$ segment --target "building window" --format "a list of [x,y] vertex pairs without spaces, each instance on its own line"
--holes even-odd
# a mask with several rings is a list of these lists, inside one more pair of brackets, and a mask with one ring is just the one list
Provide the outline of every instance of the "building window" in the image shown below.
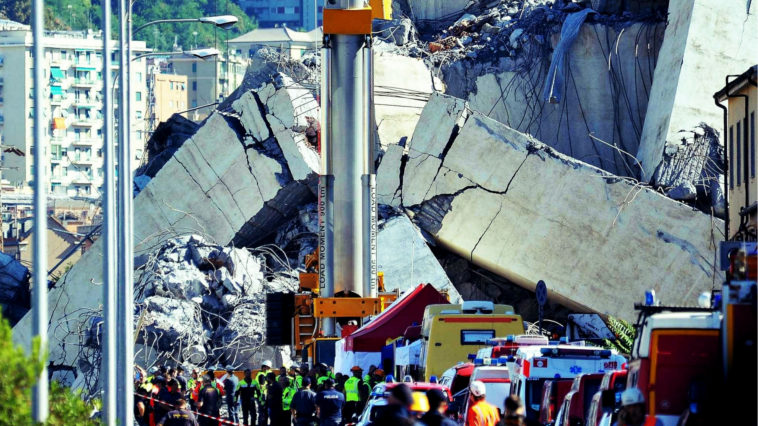
[[174,90],[174,83],[175,82],[171,81],[169,83],[169,90]]
[[168,104],[169,108],[173,108],[174,104],[173,106],[173,101],[169,100]]
[[136,91],[138,92],[135,92],[136,101],[141,101],[142,99],[142,93],[140,91]]
[[143,118],[143,114],[142,111],[138,110],[136,111],[135,112],[136,117],[137,119],[141,119]]
[[750,158],[750,163],[751,177],[756,177],[755,170],[755,161],[756,157],[755,142],[755,112],[751,112],[750,119],[750,154],[749,152]]
[[729,185],[732,190],[734,187],[734,170],[735,166],[734,157],[734,127],[730,125],[729,132],[729,161],[728,159],[729,166]]
[[140,72],[138,72],[136,73],[137,79],[138,82],[142,82],[142,73]]
[[197,65],[196,63],[192,63],[192,72],[197,72]]
[[283,7],[278,7],[277,9],[277,13],[282,14],[286,13],[285,12],[285,8]]
[[195,91],[197,90],[197,83],[198,82],[194,81],[192,83],[192,90]]
[[192,109],[193,108],[197,107],[197,100],[192,100],[191,105]]

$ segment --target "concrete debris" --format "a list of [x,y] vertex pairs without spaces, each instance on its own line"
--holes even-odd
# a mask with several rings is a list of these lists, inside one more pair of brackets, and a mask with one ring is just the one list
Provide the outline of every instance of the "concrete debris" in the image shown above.
[[30,301],[31,294],[30,283],[30,273],[28,269],[10,255],[0,252],[0,306],[2,309],[2,317],[8,320],[11,326],[15,325],[31,308]]
[[449,295],[452,303],[459,303],[461,297],[430,249],[420,230],[414,225],[406,215],[402,213],[387,219],[380,224],[377,240],[377,267],[384,275],[385,289],[390,290],[399,289],[401,293],[416,286],[420,283],[430,283],[439,291],[446,291]]
[[650,89],[650,99],[657,100],[649,104],[636,157],[643,168],[642,180],[648,183],[652,180],[658,166],[664,159],[664,152],[668,144],[679,144],[681,131],[696,128],[701,122],[711,127],[719,129],[723,127],[723,112],[714,104],[713,95],[724,87],[724,76],[740,74],[756,63],[755,48],[758,43],[758,32],[754,31],[758,23],[756,1],[736,8],[733,3],[716,0],[699,1],[695,3],[687,0],[669,0],[669,21],[660,50],[660,60],[656,65],[653,83]]
[[718,132],[702,122],[700,126],[689,132],[680,132],[680,139],[674,144],[667,145],[663,156],[663,160],[655,171],[652,182],[657,187],[662,188],[670,198],[687,202],[707,212],[713,211],[716,215],[723,218],[725,211],[723,195],[723,184],[719,184],[723,176],[724,164],[724,152],[719,140]]
[[268,268],[265,256],[252,254],[249,250],[231,247],[223,247],[208,243],[202,237],[191,235],[166,241],[156,252],[150,255],[151,259],[142,270],[136,285],[138,315],[136,326],[142,325],[137,334],[142,356],[149,363],[173,359],[186,364],[203,365],[234,365],[242,368],[253,367],[260,357],[278,354],[279,358],[289,358],[289,352],[281,354],[282,348],[265,348],[263,334],[265,327],[265,295],[269,292],[293,292],[297,287],[297,279],[283,271],[275,271]]
[[408,18],[401,18],[389,20],[373,20],[373,36],[377,39],[389,43],[393,43],[397,46],[403,46],[410,42],[418,40],[417,32],[414,23]]
[[[587,309],[631,319],[634,315],[628,295],[635,297],[653,286],[664,303],[681,304],[711,287],[714,277],[712,238],[723,228],[720,221],[660,195],[656,191],[609,174],[590,165],[560,154],[533,139],[470,109],[462,100],[435,93],[431,98],[404,153],[385,155],[378,171],[378,194],[380,201],[404,208],[418,225],[443,246],[470,261],[532,291],[540,278],[547,282],[554,300],[573,308]],[[638,264],[661,265],[657,268],[639,269]],[[681,289],[681,282],[689,283],[687,291]],[[635,277],[631,281],[619,277]]]
[[[296,80],[279,75],[275,69],[291,62],[271,63],[262,61],[249,71],[243,84],[219,106],[158,170],[135,198],[134,209],[136,218],[134,232],[136,265],[149,266],[149,255],[170,239],[187,234],[201,235],[204,241],[221,246],[256,247],[259,242],[276,233],[277,228],[296,214],[299,206],[315,201],[319,161],[317,153],[311,149],[304,134],[309,124],[306,117],[319,117],[319,110],[313,94]],[[102,291],[102,241],[98,240],[50,292],[50,342],[50,360],[57,365],[77,368],[83,345],[77,328],[98,312]],[[229,293],[230,284],[212,287],[213,282],[224,282],[227,277],[236,283],[235,271],[228,270],[228,276],[220,275],[208,281],[208,294],[196,272],[168,274],[175,283],[186,277],[192,285],[162,287],[172,298],[193,296],[187,302],[211,312],[235,306],[246,296]],[[26,347],[31,340],[31,318],[27,313],[14,328],[14,341]],[[313,72],[300,62],[293,70],[306,82]],[[97,370],[92,370],[86,382],[96,386]],[[221,355],[208,351],[208,357],[214,359]]]

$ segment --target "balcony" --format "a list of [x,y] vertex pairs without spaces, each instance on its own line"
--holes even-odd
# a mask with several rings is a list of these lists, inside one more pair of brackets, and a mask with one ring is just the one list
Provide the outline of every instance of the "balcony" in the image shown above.
[[82,138],[80,139],[76,139],[70,142],[71,147],[72,146],[93,146],[93,145],[96,140],[89,138]]
[[72,182],[73,184],[80,185],[93,185],[92,178],[92,177],[93,176],[82,173],[76,173],[73,177]]
[[90,88],[94,87],[97,82],[97,80],[89,78],[75,78],[72,85],[75,87]]
[[70,60],[62,58],[52,59],[50,66],[57,67],[62,70],[66,70],[70,68],[72,64]]
[[79,165],[91,165],[93,164],[93,160],[91,156],[85,155],[75,155],[73,156],[69,156],[69,160],[72,164]]
[[99,97],[78,97],[80,98],[75,98],[75,102],[77,107],[82,107],[98,109],[102,107]]

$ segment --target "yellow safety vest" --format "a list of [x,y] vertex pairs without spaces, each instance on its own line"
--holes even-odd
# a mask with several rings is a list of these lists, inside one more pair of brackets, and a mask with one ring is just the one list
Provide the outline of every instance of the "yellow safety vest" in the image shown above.
[[360,398],[359,387],[360,379],[356,377],[351,377],[346,381],[344,385],[345,393],[345,401],[348,402],[353,402],[351,401],[359,402]]
[[288,385],[283,391],[282,398],[282,405],[285,412],[290,410],[292,400],[296,392],[296,388],[292,385]]

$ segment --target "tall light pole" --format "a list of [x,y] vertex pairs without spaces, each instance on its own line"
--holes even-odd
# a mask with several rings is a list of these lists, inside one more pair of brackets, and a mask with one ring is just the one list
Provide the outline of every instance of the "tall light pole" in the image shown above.
[[[47,325],[48,317],[47,280],[47,209],[46,168],[44,158],[47,145],[44,136],[43,112],[44,107],[43,94],[43,84],[47,86],[43,78],[44,51],[43,40],[44,28],[43,20],[44,12],[42,0],[34,0],[32,14],[33,40],[33,97],[34,110],[33,123],[34,127],[33,131],[35,148],[34,153],[34,226],[33,241],[34,245],[33,258],[33,302],[32,306],[33,316],[32,330],[34,335],[38,337],[41,351],[46,351],[48,336]],[[35,423],[42,423],[46,421],[48,416],[48,374],[47,369],[44,365],[33,389],[32,402],[32,416]]]
[[[238,22],[238,18],[229,15],[184,19],[168,19],[149,22],[132,31],[132,5],[134,0],[119,0],[120,31],[119,40],[120,63],[119,70],[120,103],[119,112],[119,142],[118,146],[119,172],[117,197],[119,202],[118,217],[118,268],[118,292],[116,299],[118,318],[118,357],[114,360],[116,345],[106,337],[105,355],[103,359],[104,387],[106,393],[103,397],[104,420],[107,425],[114,424],[117,417],[123,425],[133,424],[133,356],[134,352],[133,323],[133,229],[131,131],[131,46],[132,34],[148,26],[162,23],[197,22],[214,25],[224,29],[230,28]],[[105,30],[103,36],[106,49],[104,53],[104,90],[107,94],[104,101],[106,134],[104,142],[106,171],[104,206],[107,199],[109,208],[114,199],[112,190],[114,174],[113,159],[112,126],[113,122],[109,88],[110,70],[109,32]],[[115,210],[114,204],[110,216],[106,208],[106,222],[104,230],[106,249],[104,259],[104,301],[105,331],[114,337],[115,316],[109,306],[112,296],[108,284],[114,271],[108,266],[117,254],[112,240],[115,230],[112,215]],[[105,28],[110,28],[110,2],[105,1],[102,12],[109,17],[103,20]],[[111,367],[116,360],[119,373],[117,377]],[[198,54],[214,56],[219,53],[206,51]]]
[[103,257],[103,315],[104,319],[102,347],[103,351],[102,364],[100,376],[104,392],[102,396],[102,422],[108,425],[115,425],[117,416],[116,409],[116,360],[117,356],[116,347],[117,338],[116,333],[116,267],[112,264],[116,259],[116,208],[115,187],[115,155],[113,132],[113,104],[111,68],[111,1],[103,1],[102,9],[103,67],[102,71],[103,85],[104,132],[103,146],[104,156],[103,210],[104,214],[103,237],[104,242]]

